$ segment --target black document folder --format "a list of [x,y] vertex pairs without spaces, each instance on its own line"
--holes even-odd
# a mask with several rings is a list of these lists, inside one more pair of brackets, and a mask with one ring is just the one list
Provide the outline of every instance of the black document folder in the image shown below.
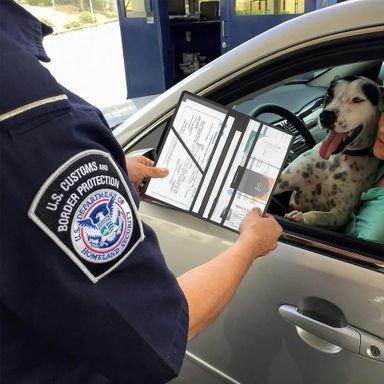
[[267,210],[275,184],[286,160],[293,139],[292,135],[278,128],[268,125],[239,112],[227,109],[215,103],[187,92],[183,92],[158,154],[157,166],[169,168],[170,174],[162,179],[150,179],[145,186],[144,193],[148,197],[234,231],[238,231],[240,223],[247,212],[255,207],[259,207],[263,213]]

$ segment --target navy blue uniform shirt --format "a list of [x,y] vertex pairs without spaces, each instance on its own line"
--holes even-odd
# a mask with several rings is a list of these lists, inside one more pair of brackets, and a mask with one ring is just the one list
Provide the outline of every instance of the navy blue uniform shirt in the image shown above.
[[184,357],[188,326],[187,303],[174,277],[165,264],[156,236],[150,228],[142,223],[137,212],[138,197],[126,175],[124,154],[99,111],[61,86],[38,60],[49,61],[42,45],[42,37],[51,31],[12,0],[0,0],[0,53],[1,229],[1,342],[0,381],[5,384],[22,383],[91,384],[122,383],[164,383],[177,375]]

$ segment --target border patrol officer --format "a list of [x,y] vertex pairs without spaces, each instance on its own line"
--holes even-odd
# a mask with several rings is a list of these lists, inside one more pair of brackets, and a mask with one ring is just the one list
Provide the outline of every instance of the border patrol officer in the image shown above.
[[[42,38],[52,31],[12,0],[0,0],[0,22],[1,56],[0,60],[1,224],[2,233],[1,258],[1,382],[8,383],[104,384],[109,383],[165,383],[178,374],[185,351],[187,338],[193,337],[215,318],[230,299],[253,260],[275,248],[281,229],[272,217],[261,218],[258,211],[251,212],[243,222],[239,238],[233,246],[207,263],[175,279],[166,266],[155,235],[151,229],[140,220],[137,210],[139,198],[127,173],[124,154],[99,111],[60,85],[38,61],[49,61],[42,44]],[[132,160],[126,164],[135,168]],[[142,176],[152,176],[148,170]]]

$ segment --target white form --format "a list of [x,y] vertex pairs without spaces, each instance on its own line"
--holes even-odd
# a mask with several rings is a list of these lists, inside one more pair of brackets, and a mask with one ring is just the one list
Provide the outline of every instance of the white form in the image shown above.
[[[200,189],[199,194],[197,198],[193,208],[193,212],[197,213],[199,211],[207,190],[212,180],[212,176],[216,168],[226,142],[234,121],[234,117],[229,116],[224,127],[214,154],[211,161],[210,166],[206,173],[205,177]],[[215,197],[211,194],[210,198],[206,206],[212,206]]]
[[185,99],[180,105],[173,123],[173,127],[191,153],[197,163],[204,170],[212,152],[213,147],[216,141],[226,115],[227,114],[209,107],[190,99]]
[[205,168],[209,160],[215,143],[218,138],[221,127],[226,115],[226,113],[196,102],[190,99],[186,99],[180,103],[170,131],[157,161],[157,166],[169,168],[170,173],[165,179],[151,179],[148,184],[145,194],[149,196],[184,210],[189,210],[195,196],[202,177],[202,172]]

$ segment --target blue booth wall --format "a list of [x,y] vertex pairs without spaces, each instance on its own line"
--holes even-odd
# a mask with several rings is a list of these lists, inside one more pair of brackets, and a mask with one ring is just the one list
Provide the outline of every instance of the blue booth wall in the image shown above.
[[[237,15],[235,8],[235,0],[220,0],[220,11],[218,17],[209,20],[203,19],[197,14],[192,15],[188,14],[188,7],[182,8],[181,15],[171,15],[168,11],[168,0],[138,0],[129,2],[131,7],[127,12],[125,8],[126,0],[117,0],[127,86],[127,97],[131,98],[161,93],[190,73],[224,53],[252,37],[257,35],[278,24],[298,16],[298,14]],[[305,13],[310,12],[325,6],[333,5],[344,0],[305,0]],[[189,64],[185,59],[190,57],[194,60]],[[197,2],[190,0],[190,8]]]

